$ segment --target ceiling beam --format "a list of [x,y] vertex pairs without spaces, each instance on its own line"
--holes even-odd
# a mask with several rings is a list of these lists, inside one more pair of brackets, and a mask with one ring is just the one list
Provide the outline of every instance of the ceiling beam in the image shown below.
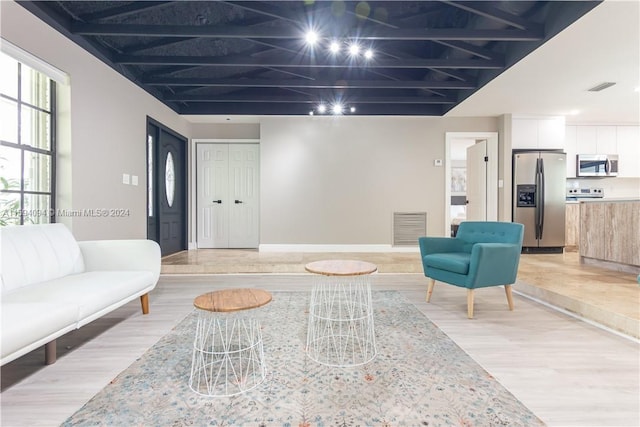
[[[248,103],[300,103],[315,104],[319,102],[318,96],[310,95],[308,99],[303,99],[298,96],[271,96],[257,95],[253,96],[249,95],[200,95],[178,94],[176,95],[168,95],[163,98],[167,101],[186,102],[235,103],[233,102]],[[370,96],[366,97],[355,97],[349,103],[366,104],[454,104],[458,101],[452,97],[432,97],[404,96],[375,97]]]
[[452,41],[434,40],[434,42],[439,44],[444,45],[481,58],[489,60],[492,59],[496,59],[503,60],[504,56],[503,54],[495,52],[485,48],[461,41]]
[[394,60],[382,61],[375,61],[359,63],[351,61],[343,62],[324,62],[304,61],[294,56],[285,56],[265,58],[253,58],[242,55],[237,55],[232,57],[178,56],[148,56],[126,55],[115,55],[114,62],[119,64],[166,65],[237,67],[267,67],[290,68],[354,68],[371,69],[375,68],[398,69],[452,68],[457,69],[502,69],[504,65],[503,61],[478,59],[406,59],[399,61]]
[[[74,21],[71,26],[72,34],[81,35],[124,36],[166,37],[242,38],[293,39],[302,39],[303,35],[295,30],[278,28],[273,28],[230,26],[217,26],[205,25],[201,26],[185,25],[151,25],[129,24],[90,24]],[[530,41],[543,39],[544,35],[541,31],[529,30],[456,29],[399,29],[381,28],[374,31],[365,29],[343,37],[343,38],[363,40],[428,40],[497,41]]]
[[148,12],[152,9],[172,4],[172,1],[138,1],[126,5],[86,14],[80,16],[79,19],[86,22],[95,20],[124,17],[142,12]]
[[523,30],[529,30],[542,31],[543,29],[542,25],[530,21],[492,6],[486,2],[478,1],[471,2],[467,1],[457,1],[441,0],[442,3],[452,6],[501,23]]
[[313,81],[298,79],[222,79],[196,78],[181,78],[153,77],[142,80],[142,84],[153,86],[192,86],[215,87],[263,87],[278,88],[287,87],[291,88],[346,89],[354,88],[373,89],[475,89],[475,83],[460,81],[388,81],[384,80],[370,81],[351,80],[329,81]]

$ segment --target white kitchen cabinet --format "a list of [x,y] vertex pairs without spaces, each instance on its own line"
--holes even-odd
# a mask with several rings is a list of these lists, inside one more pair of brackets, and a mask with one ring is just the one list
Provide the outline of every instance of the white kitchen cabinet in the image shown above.
[[578,154],[597,154],[597,126],[576,126],[576,149]]
[[597,148],[596,154],[617,154],[617,126],[596,126],[596,140]]
[[619,156],[619,177],[640,177],[640,126],[617,126],[617,153]]
[[576,149],[578,154],[617,154],[617,126],[587,125],[576,125]]
[[567,178],[576,178],[576,157],[578,153],[576,146],[576,130],[577,132],[576,126],[566,126],[565,133],[565,139],[564,148],[567,155],[566,158],[566,170]]
[[565,140],[565,122],[564,117],[546,117],[542,118],[528,117],[519,117],[512,120],[512,149],[563,149]]

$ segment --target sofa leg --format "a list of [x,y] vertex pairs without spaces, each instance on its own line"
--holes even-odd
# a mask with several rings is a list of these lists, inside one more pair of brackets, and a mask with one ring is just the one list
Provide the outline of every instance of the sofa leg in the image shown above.
[[50,365],[56,362],[57,352],[56,341],[55,339],[45,344],[45,363],[46,365]]
[[514,305],[512,293],[512,285],[505,285],[505,291],[508,303],[509,308],[512,312],[514,309]]
[[141,295],[140,298],[142,309],[143,314],[145,314],[145,315],[149,313],[149,303],[148,292],[147,294]]
[[467,294],[467,310],[468,318],[471,319],[473,318],[474,304],[474,294],[473,289],[468,289]]
[[435,279],[430,278],[429,285],[428,283],[428,288],[426,298],[426,302],[430,302],[430,301],[433,291],[435,283]]

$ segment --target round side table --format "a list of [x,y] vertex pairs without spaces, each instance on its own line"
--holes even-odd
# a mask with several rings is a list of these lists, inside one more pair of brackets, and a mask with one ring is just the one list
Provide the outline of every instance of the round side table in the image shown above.
[[307,338],[307,354],[313,361],[330,366],[344,367],[361,365],[370,362],[376,356],[375,333],[369,274],[377,272],[377,265],[368,262],[349,260],[328,260],[309,263],[305,267],[305,271],[317,274],[317,280],[313,287],[310,302]]
[[255,317],[253,309],[266,305],[273,299],[270,293],[259,289],[225,289],[204,294],[195,298],[194,305],[198,312],[189,385],[194,392],[207,396],[233,396],[247,391],[257,386],[265,379],[266,371],[260,321]]

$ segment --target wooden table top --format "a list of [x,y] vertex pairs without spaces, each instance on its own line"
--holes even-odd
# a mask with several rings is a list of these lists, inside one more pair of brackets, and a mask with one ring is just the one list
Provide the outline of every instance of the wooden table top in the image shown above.
[[194,301],[194,306],[199,309],[214,312],[230,312],[253,309],[266,305],[272,300],[272,296],[269,292],[260,289],[240,288],[238,289],[227,289],[210,292],[196,297]]
[[363,261],[353,260],[325,260],[308,263],[305,267],[305,270],[312,273],[330,276],[353,276],[370,274],[377,271],[377,267],[375,264]]

